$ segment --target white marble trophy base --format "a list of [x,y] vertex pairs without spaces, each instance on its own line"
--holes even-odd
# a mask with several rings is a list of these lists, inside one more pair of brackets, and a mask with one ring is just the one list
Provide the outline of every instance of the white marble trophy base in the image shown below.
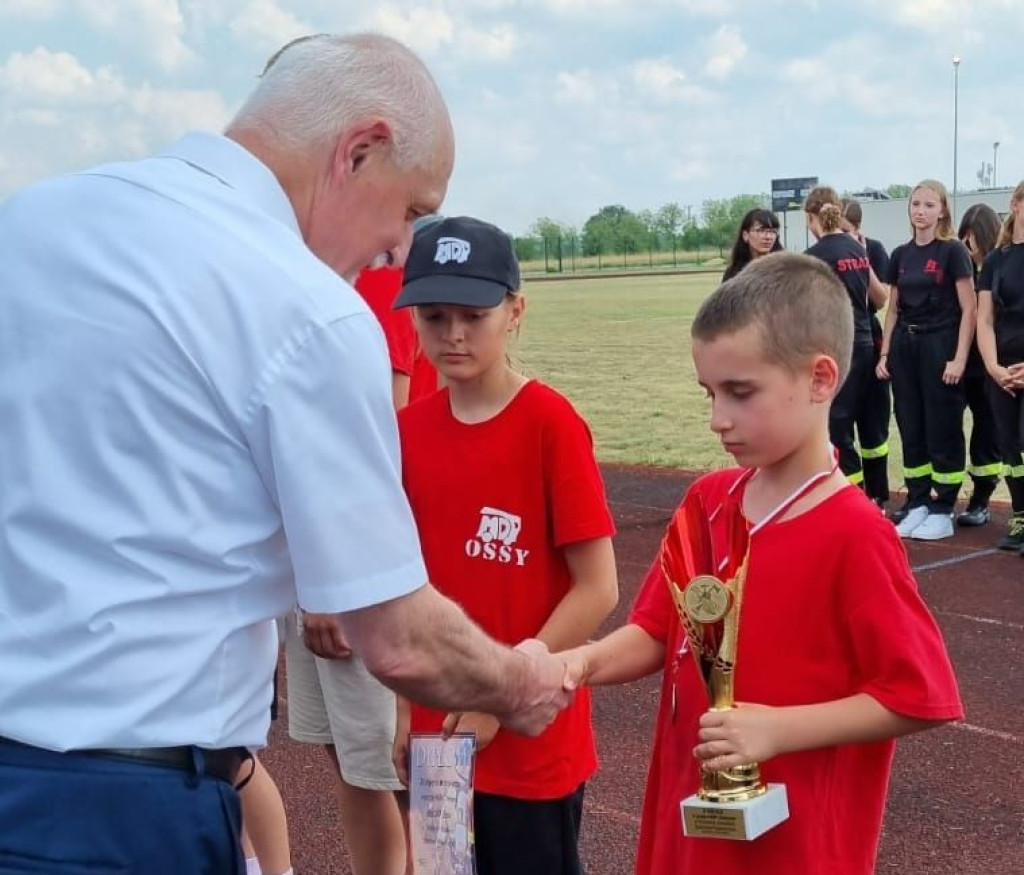
[[719,838],[737,840],[754,840],[789,817],[789,810],[785,786],[781,784],[769,784],[766,793],[754,799],[738,802],[716,803],[703,800],[695,794],[680,802],[684,835],[691,837]]

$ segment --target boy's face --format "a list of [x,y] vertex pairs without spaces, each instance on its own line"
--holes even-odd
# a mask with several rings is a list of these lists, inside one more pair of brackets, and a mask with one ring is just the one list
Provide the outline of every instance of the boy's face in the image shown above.
[[833,360],[825,355],[816,356],[795,371],[765,360],[759,329],[753,325],[708,341],[694,339],[692,349],[699,383],[707,390],[712,405],[710,428],[721,439],[723,447],[741,466],[766,468],[783,461],[813,440],[819,440],[819,432],[827,421],[828,402],[837,389],[837,369]]

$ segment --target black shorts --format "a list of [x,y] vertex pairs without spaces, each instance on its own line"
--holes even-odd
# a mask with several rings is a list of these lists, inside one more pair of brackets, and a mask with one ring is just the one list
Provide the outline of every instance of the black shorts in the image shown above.
[[554,800],[524,800],[478,792],[474,794],[474,827],[476,846],[476,875],[585,875],[578,853],[585,785],[581,785],[572,795]]

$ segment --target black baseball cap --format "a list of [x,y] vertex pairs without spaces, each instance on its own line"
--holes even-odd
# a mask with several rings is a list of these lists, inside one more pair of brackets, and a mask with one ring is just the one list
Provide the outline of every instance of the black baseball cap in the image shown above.
[[450,304],[483,308],[496,307],[509,292],[520,288],[520,273],[511,237],[497,226],[469,217],[448,217],[416,231],[406,262],[403,287],[394,304],[395,308],[432,304]]

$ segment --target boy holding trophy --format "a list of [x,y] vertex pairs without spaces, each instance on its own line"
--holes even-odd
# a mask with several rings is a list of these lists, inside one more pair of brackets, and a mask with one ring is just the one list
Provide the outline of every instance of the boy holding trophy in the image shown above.
[[783,253],[760,259],[705,300],[691,328],[697,377],[712,401],[711,427],[741,467],[704,475],[693,484],[676,514],[626,624],[605,638],[565,653],[590,685],[628,682],[663,668],[662,692],[643,812],[637,866],[639,875],[748,875],[867,875],[873,873],[895,738],[962,717],[957,685],[939,630],[918,592],[899,538],[874,505],[840,473],[828,439],[829,408],[850,366],[853,329],[848,297],[828,266],[809,257]]

